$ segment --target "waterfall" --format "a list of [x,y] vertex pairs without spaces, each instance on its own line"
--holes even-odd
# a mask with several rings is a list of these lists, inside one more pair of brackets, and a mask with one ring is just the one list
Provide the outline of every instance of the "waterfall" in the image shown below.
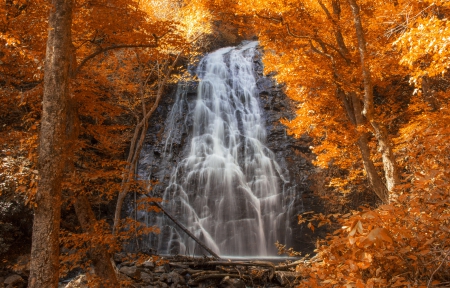
[[[249,42],[237,48],[229,47],[220,49],[205,56],[200,62],[196,72],[199,79],[197,98],[189,105],[186,99],[186,92],[183,85],[179,85],[175,102],[166,121],[165,130],[166,139],[164,157],[171,159],[173,142],[182,129],[177,124],[182,117],[189,128],[184,158],[174,163],[169,183],[163,194],[163,206],[211,249],[220,255],[235,256],[275,256],[277,252],[274,242],[279,241],[285,244],[290,235],[289,207],[283,187],[287,182],[273,152],[266,145],[266,135],[264,115],[259,102],[254,69],[254,58],[257,42]],[[201,250],[192,239],[179,230],[166,217],[159,215],[156,224],[162,230],[160,234],[153,237],[152,243],[156,246],[158,253],[201,254]]]

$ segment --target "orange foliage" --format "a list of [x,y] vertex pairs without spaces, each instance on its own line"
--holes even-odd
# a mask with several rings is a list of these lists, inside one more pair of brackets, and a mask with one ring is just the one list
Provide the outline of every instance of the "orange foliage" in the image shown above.
[[[117,194],[122,191],[121,181],[128,163],[124,159],[124,153],[129,146],[133,128],[153,105],[157,94],[162,94],[166,85],[179,78],[184,70],[171,66],[176,56],[182,54],[185,60],[196,56],[195,45],[202,36],[211,32],[209,25],[202,25],[210,20],[208,10],[198,1],[160,1],[159,10],[148,8],[157,1],[96,0],[92,1],[76,1],[72,17],[71,93],[68,137],[70,142],[68,151],[67,176],[64,185],[64,206],[69,210],[80,195],[85,195],[93,206],[99,209],[117,198]],[[38,177],[36,170],[38,134],[42,107],[43,63],[47,33],[47,20],[50,7],[47,1],[3,1],[0,7],[0,133],[1,143],[7,145],[15,165],[7,167],[7,173],[12,176],[18,191],[26,195],[27,202],[33,203]],[[122,230],[113,235],[110,224],[103,220],[93,223],[94,230],[82,232],[78,227],[69,227],[63,232],[62,243],[69,252],[62,257],[66,270],[82,264],[87,268],[91,262],[83,262],[89,254],[89,250],[99,246],[107,247],[110,253],[120,250],[123,244],[133,237],[159,231],[154,227],[146,227],[130,218],[122,219]],[[149,192],[149,184],[132,177],[129,191],[144,194]],[[148,201],[142,200],[138,207],[147,210],[155,210]],[[173,13],[173,4],[177,6],[177,13]],[[169,81],[161,81],[167,73]],[[164,17],[163,8],[169,17]],[[151,202],[160,200],[152,197]],[[180,75],[172,75],[173,70]]]
[[[337,223],[341,227],[326,239],[317,241],[317,255],[310,260],[309,265],[298,265],[297,270],[304,278],[299,287],[415,287],[448,286],[450,279],[450,247],[449,164],[450,134],[448,128],[449,79],[447,74],[450,63],[448,56],[448,30],[449,1],[382,1],[360,0],[358,4],[367,47],[367,61],[375,93],[375,118],[386,126],[393,145],[396,160],[402,181],[390,192],[390,202],[375,208],[365,207],[347,214],[317,215],[304,215],[299,218],[299,223],[305,223],[313,231],[320,226]],[[328,184],[344,198],[366,186],[361,159],[355,144],[362,133],[371,132],[372,128],[365,125],[353,128],[345,114],[346,108],[338,94],[339,89],[357,94],[362,101],[363,85],[359,54],[360,47],[354,27],[354,20],[349,1],[253,1],[241,0],[235,12],[253,16],[251,24],[266,52],[264,60],[266,73],[273,71],[278,82],[285,84],[287,96],[297,101],[297,118],[282,121],[296,138],[307,132],[314,140],[315,164],[325,169],[345,171],[326,178]],[[373,140],[369,138],[370,156],[381,173],[381,157]],[[409,78],[416,87],[416,93],[404,83]],[[338,202],[337,197],[321,194],[328,199]],[[289,251],[281,245],[281,251]]]

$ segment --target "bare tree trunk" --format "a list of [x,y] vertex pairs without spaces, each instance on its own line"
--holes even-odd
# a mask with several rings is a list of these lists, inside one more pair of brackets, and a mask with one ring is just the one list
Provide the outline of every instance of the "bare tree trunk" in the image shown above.
[[363,72],[364,92],[364,109],[362,113],[364,114],[369,122],[375,130],[375,135],[378,141],[379,149],[381,153],[386,181],[386,186],[389,192],[399,183],[399,179],[395,159],[390,141],[385,128],[382,124],[374,120],[373,95],[373,88],[370,69],[366,62],[367,54],[366,43],[360,15],[360,9],[355,0],[347,0],[350,6],[352,11],[359,48],[360,54],[361,67]]
[[69,74],[72,14],[72,0],[53,0],[49,20],[49,24],[45,63],[45,70],[43,102],[43,109],[40,132],[38,165],[39,179],[35,202],[32,243],[30,274],[28,288],[39,288],[58,287],[59,271],[59,240],[61,193],[66,153],[66,133],[69,90]]
[[[364,132],[360,134],[357,144],[359,148],[362,157],[363,163],[367,176],[367,178],[372,189],[376,194],[383,202],[387,203],[389,198],[388,191],[381,178],[377,172],[372,160],[370,156],[370,148],[368,144],[368,138],[369,136],[367,132]],[[364,125],[364,119],[362,113],[362,109],[361,105],[360,100],[354,92],[351,95],[352,105],[354,110],[356,123],[356,127]]]
[[399,184],[398,170],[389,137],[386,128],[382,124],[372,120],[371,124],[375,131],[375,135],[377,139],[378,143],[378,148],[379,152],[381,152],[384,171],[385,178],[386,182],[386,187],[390,193],[396,185]]
[[143,117],[140,122],[137,123],[131,143],[129,154],[127,160],[128,164],[122,180],[122,189],[119,193],[116,205],[113,229],[115,235],[120,227],[121,212],[124,200],[129,190],[130,183],[135,177],[136,166],[138,162],[141,150],[144,142],[149,120],[158,106],[160,101],[162,98],[165,86],[170,77],[171,74],[181,55],[182,51],[177,56],[171,65],[167,69],[157,91],[156,98],[150,110],[146,111],[144,102],[143,104]]

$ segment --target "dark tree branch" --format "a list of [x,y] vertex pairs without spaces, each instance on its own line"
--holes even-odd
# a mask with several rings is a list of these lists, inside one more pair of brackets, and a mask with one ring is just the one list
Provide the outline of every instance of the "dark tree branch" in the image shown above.
[[215,258],[220,260],[220,257],[213,251],[209,248],[199,239],[194,235],[182,224],[169,213],[158,203],[156,202],[152,202],[152,204],[156,206],[170,219],[181,229],[198,244]]
[[106,52],[112,50],[122,49],[131,48],[156,48],[158,45],[157,41],[156,43],[152,44],[130,44],[116,45],[104,48],[102,48],[91,54],[83,59],[77,67],[72,76],[73,77],[75,77],[87,63],[90,60],[94,58],[98,55],[104,52]]

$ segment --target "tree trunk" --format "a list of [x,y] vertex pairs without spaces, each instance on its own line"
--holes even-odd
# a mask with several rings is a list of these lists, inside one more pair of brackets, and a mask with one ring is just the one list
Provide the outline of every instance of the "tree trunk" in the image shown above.
[[[99,245],[92,248],[89,253],[89,258],[92,260],[95,271],[96,276],[100,278],[102,282],[100,287],[120,287],[114,267],[111,261],[111,256],[108,252],[104,245]],[[91,234],[95,232],[94,226],[97,221],[88,199],[85,195],[77,195],[74,204],[75,211],[78,219],[82,228],[83,232]]]
[[[367,178],[372,189],[375,193],[383,202],[387,203],[389,198],[388,191],[381,178],[377,172],[372,160],[370,156],[370,148],[368,144],[368,138],[369,136],[367,132],[361,132],[357,143],[362,157],[363,163],[367,176]],[[364,119],[362,114],[362,110],[360,100],[354,92],[351,95],[352,105],[354,110],[356,123],[356,127],[364,125]]]
[[386,186],[389,192],[399,183],[399,179],[394,156],[387,132],[383,125],[374,120],[373,109],[373,84],[372,84],[370,68],[366,62],[367,54],[366,43],[360,15],[360,9],[355,0],[347,0],[350,6],[352,11],[360,55],[361,67],[363,72],[364,92],[364,108],[363,113],[375,131],[375,135],[378,141],[379,149],[381,153],[386,181]]
[[[101,283],[99,287],[119,287],[115,266],[111,260],[111,256],[107,249],[107,245],[103,244],[104,245],[93,245],[91,250],[88,255],[93,264],[96,276],[101,279]],[[69,105],[67,126],[66,131],[67,131],[68,157],[65,171],[67,175],[75,175],[74,155],[77,150],[77,141],[79,134],[79,129],[80,125],[78,111],[78,106],[74,98],[70,98],[68,103]],[[97,220],[93,211],[91,204],[85,194],[75,195],[73,192],[71,196],[74,198],[74,207],[77,218],[84,233],[92,234],[95,233],[95,227]],[[76,66],[72,66],[70,71],[75,71],[72,69]]]
[[[167,69],[160,83],[156,94],[156,98],[150,110],[146,112],[145,103],[143,103],[143,117],[136,125],[133,137],[131,141],[130,148],[127,160],[128,164],[122,179],[122,191],[119,192],[115,210],[115,214],[113,228],[113,234],[117,234],[120,228],[121,213],[124,200],[129,190],[130,183],[135,177],[136,166],[138,162],[140,153],[144,142],[149,120],[158,106],[163,96],[164,89],[176,64],[177,64],[183,51],[182,50]],[[140,100],[144,101],[144,99]]]
[[382,124],[372,120],[371,124],[375,131],[375,135],[377,139],[378,143],[378,148],[379,152],[381,152],[384,171],[386,182],[386,187],[390,193],[396,185],[399,184],[398,169],[396,165],[395,158],[392,150],[392,146],[390,142],[386,128]]
[[372,189],[379,198],[385,203],[387,203],[389,199],[389,195],[388,191],[381,178],[378,174],[374,165],[370,157],[370,149],[368,145],[368,133],[362,133],[359,138],[357,143],[362,156],[364,166],[367,176],[367,178]]
[[36,206],[34,210],[34,215],[30,272],[29,283],[30,288],[58,287],[59,271],[59,231],[60,223],[61,187],[63,178],[66,153],[67,102],[69,97],[69,71],[71,36],[72,0],[53,0],[49,20],[49,24],[45,63],[45,71],[43,101],[43,108],[40,132],[38,165],[39,177],[38,187],[35,199]]

